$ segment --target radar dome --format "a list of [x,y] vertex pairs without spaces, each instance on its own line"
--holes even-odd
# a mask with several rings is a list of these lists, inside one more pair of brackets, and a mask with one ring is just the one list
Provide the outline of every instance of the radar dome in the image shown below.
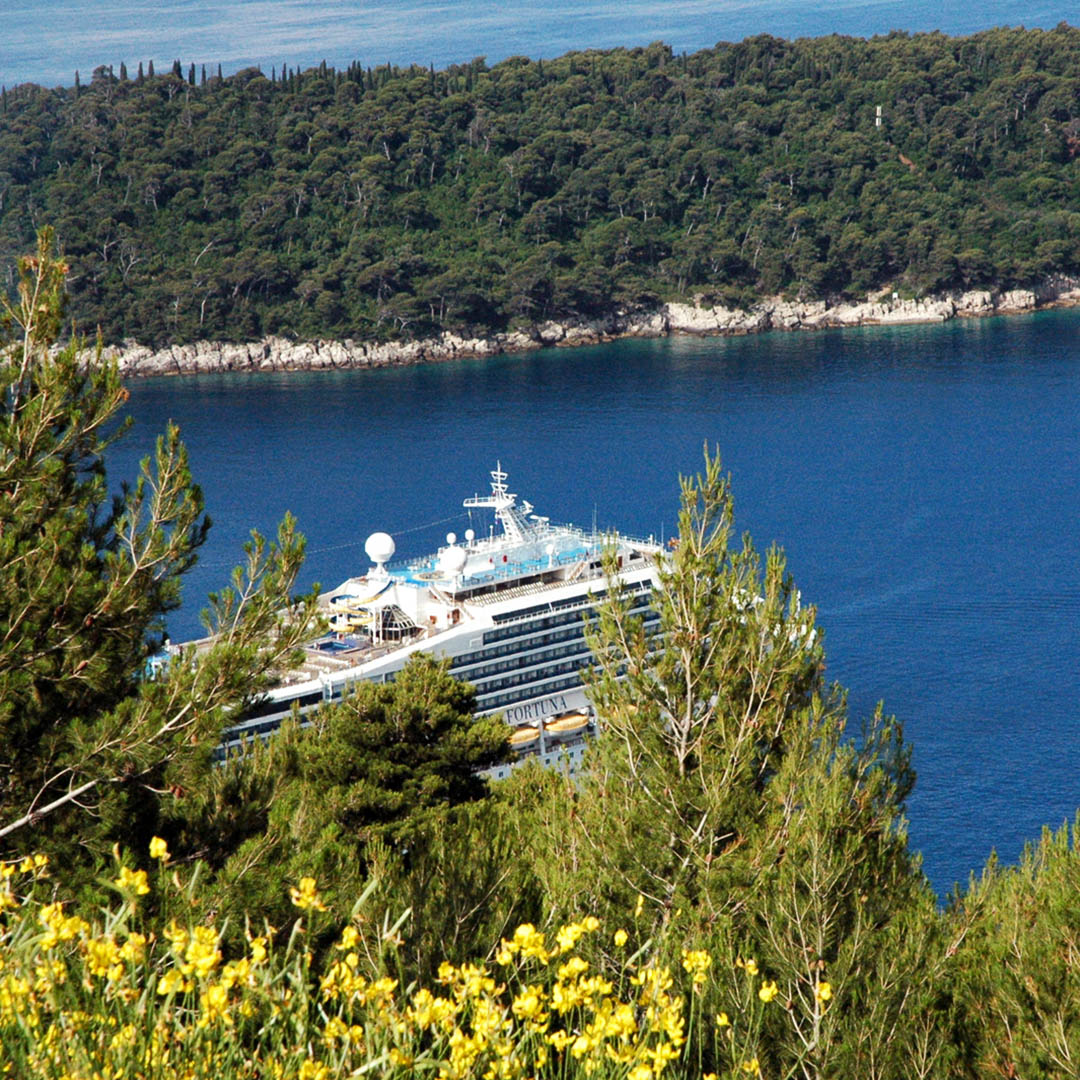
[[370,535],[365,542],[365,551],[371,561],[380,566],[386,563],[394,555],[396,548],[393,538],[385,532],[377,532]]
[[464,567],[467,559],[467,553],[463,547],[451,546],[443,550],[439,557],[439,568],[441,572],[450,575],[460,574]]
[[475,539],[475,531],[471,528],[466,529],[464,536],[467,543],[472,543]]

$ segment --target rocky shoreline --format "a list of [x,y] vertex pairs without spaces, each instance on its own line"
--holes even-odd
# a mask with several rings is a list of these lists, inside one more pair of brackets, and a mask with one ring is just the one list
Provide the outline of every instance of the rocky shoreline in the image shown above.
[[277,336],[246,344],[203,341],[156,350],[131,342],[105,348],[105,355],[117,360],[122,377],[141,377],[236,372],[328,370],[422,363],[519,352],[551,345],[566,346],[594,344],[626,337],[741,335],[771,330],[804,330],[856,326],[939,322],[954,318],[1025,312],[1050,307],[1080,304],[1080,278],[1056,277],[1047,279],[1034,289],[976,290],[907,301],[887,292],[870,297],[863,303],[790,302],[774,297],[745,310],[688,303],[668,303],[651,312],[614,312],[602,318],[574,323],[547,322],[528,332],[516,331],[484,338],[466,338],[446,332],[438,337],[405,342],[367,343],[352,340],[295,342]]

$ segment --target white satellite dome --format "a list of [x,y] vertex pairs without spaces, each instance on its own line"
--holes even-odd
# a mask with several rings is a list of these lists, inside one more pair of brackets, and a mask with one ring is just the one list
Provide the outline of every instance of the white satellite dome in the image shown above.
[[396,550],[395,542],[389,534],[384,532],[375,532],[368,537],[365,543],[365,552],[374,564],[380,567],[392,558]]
[[467,553],[464,548],[451,545],[441,552],[438,562],[439,568],[442,573],[453,576],[461,573],[467,561]]

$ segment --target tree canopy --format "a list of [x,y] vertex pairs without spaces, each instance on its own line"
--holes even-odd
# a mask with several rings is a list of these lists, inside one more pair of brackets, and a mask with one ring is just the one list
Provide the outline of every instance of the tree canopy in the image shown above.
[[786,41],[765,35],[677,57],[665,46],[573,53],[543,64],[516,57],[489,68],[480,60],[436,72],[422,67],[248,71],[194,82],[180,70],[149,77],[99,68],[89,85],[48,91],[29,84],[7,90],[0,106],[0,257],[22,251],[43,217],[65,237],[73,312],[112,343],[131,337],[152,345],[208,338],[243,340],[267,335],[377,339],[450,331],[479,333],[697,295],[744,303],[763,294],[854,299],[885,285],[911,295],[944,288],[1033,283],[1047,274],[1080,272],[1080,31],[1063,24],[1048,32],[998,29],[963,38],[899,33],[867,40],[832,37]]

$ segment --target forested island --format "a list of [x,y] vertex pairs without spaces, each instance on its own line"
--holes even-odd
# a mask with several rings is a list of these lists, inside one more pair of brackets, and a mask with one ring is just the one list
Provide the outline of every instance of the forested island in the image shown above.
[[570,54],[548,62],[514,58],[489,68],[482,59],[441,70],[390,67],[247,70],[227,78],[176,62],[170,72],[102,68],[70,88],[13,87],[0,94],[0,254],[9,265],[44,221],[54,224],[69,262],[70,311],[82,329],[100,328],[106,344],[134,341],[151,348],[205,341],[358,341],[366,344],[517,335],[527,341],[550,322],[618,327],[674,304],[748,310],[767,297],[792,306],[852,304],[880,294],[912,304],[949,291],[1039,290],[1080,270],[1080,30],[1062,24],[1050,32],[998,29],[963,38],[899,32],[867,41],[837,37],[789,41],[763,36],[678,57],[665,45]]

